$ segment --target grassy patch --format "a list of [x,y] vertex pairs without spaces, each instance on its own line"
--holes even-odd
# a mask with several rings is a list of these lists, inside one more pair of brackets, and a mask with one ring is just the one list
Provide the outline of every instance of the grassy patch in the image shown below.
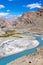
[[0,35],[0,37],[10,37],[8,36],[18,37],[22,38],[22,35],[19,33],[15,32],[15,30],[8,30],[4,33],[6,34]]

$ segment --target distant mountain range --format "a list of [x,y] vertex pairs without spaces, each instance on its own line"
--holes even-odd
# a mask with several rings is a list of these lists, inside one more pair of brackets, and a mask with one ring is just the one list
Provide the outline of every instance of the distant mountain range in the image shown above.
[[12,17],[14,18],[7,18],[9,19],[4,18],[0,18],[0,31],[4,31],[3,30],[5,31],[9,29],[28,29],[28,31],[43,31],[43,8],[39,8],[37,12],[27,12],[25,13],[21,16],[17,18]]

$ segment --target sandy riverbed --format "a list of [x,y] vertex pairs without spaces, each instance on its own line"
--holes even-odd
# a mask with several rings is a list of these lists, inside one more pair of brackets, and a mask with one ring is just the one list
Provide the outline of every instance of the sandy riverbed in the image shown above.
[[4,41],[2,45],[0,47],[0,57],[7,56],[13,54],[18,53],[25,50],[34,48],[38,46],[39,44],[40,43],[36,40],[30,40],[27,38],[19,38],[17,39],[13,39]]

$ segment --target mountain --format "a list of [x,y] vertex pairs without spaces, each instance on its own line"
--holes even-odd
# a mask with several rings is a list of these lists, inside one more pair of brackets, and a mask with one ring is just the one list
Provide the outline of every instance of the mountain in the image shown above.
[[43,8],[39,8],[37,12],[28,12],[21,14],[23,15],[17,18],[12,17],[14,18],[7,18],[9,19],[4,18],[0,18],[0,28],[5,31],[9,29],[19,29],[17,30],[22,29],[23,30],[24,29],[28,31],[29,32],[43,32]]
[[21,28],[19,29],[23,28],[22,29],[24,28],[28,30],[30,33],[30,31],[34,31],[35,32],[36,31],[41,32],[39,31],[43,31],[43,8],[39,8],[37,12],[27,12],[25,13],[20,17],[16,19],[13,25],[15,28]]
[[10,29],[12,29],[12,25],[10,25],[9,21],[5,18],[0,18],[0,35],[3,34],[5,34],[6,31]]

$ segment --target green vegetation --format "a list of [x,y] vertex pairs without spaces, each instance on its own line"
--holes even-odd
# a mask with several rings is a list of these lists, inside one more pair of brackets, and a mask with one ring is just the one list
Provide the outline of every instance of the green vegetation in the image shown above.
[[22,38],[21,34],[16,32],[14,31],[16,30],[8,30],[4,33],[6,34],[0,35],[0,37],[9,37],[10,36]]

